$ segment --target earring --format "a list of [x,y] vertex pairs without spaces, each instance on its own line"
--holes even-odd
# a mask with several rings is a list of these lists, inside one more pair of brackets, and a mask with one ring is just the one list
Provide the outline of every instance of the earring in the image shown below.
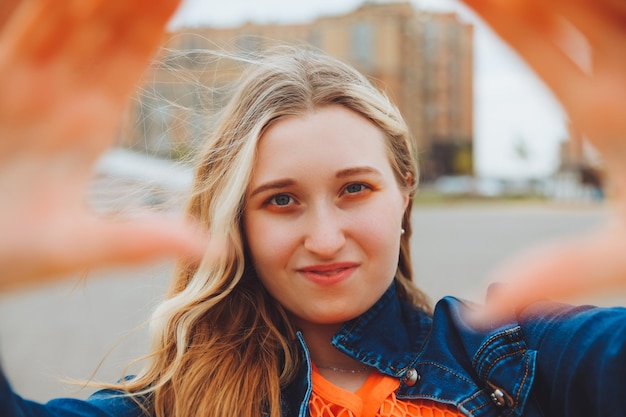
[[401,228],[401,233],[402,235],[405,234],[405,229],[403,228]]

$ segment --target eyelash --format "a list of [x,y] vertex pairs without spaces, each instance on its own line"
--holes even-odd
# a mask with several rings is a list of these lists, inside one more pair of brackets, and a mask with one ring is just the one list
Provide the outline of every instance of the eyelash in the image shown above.
[[[348,193],[346,194],[359,194],[367,190],[371,190],[374,189],[370,186],[364,183],[351,183],[345,186],[343,191]],[[353,192],[347,192],[350,187],[354,187],[352,186],[361,186],[361,189],[357,191]]]
[[[280,193],[274,195],[267,199],[264,203],[265,206],[272,205],[276,207],[286,207],[290,205],[295,199],[289,195],[284,193]],[[290,200],[288,204],[282,205],[276,204],[276,199],[280,197],[286,197]]]
[[[296,200],[288,194],[283,193],[279,193],[271,196],[262,204],[265,206],[272,206],[276,207],[283,208],[290,206]],[[373,190],[373,187],[364,183],[357,182],[348,184],[342,189],[342,194],[353,195],[358,195],[364,192]],[[290,201],[286,204],[276,204],[276,200],[280,197],[287,197]],[[361,188],[357,191],[352,192],[348,192],[348,189],[355,186],[360,186]]]

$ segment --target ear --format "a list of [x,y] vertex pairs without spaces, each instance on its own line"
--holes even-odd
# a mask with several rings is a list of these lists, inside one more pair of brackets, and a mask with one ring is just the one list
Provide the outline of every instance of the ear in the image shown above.
[[405,176],[405,180],[406,186],[405,186],[403,191],[402,191],[405,211],[409,203],[410,198],[410,194],[408,190],[412,189],[414,184],[413,181],[414,181],[413,177],[411,173],[407,173]]

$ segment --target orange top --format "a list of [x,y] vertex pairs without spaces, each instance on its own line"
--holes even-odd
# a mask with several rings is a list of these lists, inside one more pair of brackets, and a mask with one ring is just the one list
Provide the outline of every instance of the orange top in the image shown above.
[[399,386],[399,380],[373,371],[361,388],[354,393],[337,387],[324,378],[315,367],[313,367],[312,380],[313,389],[310,404],[311,417],[447,417],[458,417],[463,415],[453,406],[429,400],[397,400],[395,393]]

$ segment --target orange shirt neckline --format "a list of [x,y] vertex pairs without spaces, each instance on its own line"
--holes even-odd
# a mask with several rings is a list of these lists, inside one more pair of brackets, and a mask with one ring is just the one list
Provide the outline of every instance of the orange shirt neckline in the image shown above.
[[338,387],[327,380],[320,374],[318,369],[313,365],[312,379],[313,391],[326,401],[337,405],[352,411],[355,415],[359,415],[363,417],[373,417],[377,416],[382,402],[398,389],[400,381],[392,377],[383,374],[377,371],[372,371],[369,375],[365,382],[355,393]]

